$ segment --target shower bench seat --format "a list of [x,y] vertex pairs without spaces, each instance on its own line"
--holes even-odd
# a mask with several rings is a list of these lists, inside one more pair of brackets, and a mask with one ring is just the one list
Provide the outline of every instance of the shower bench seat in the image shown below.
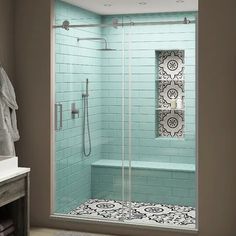
[[[150,202],[191,206],[195,206],[195,164],[189,164],[175,163],[155,162],[132,161],[131,166],[132,167],[131,176],[132,195],[131,197],[133,201],[142,202]],[[121,200],[122,178],[122,160],[112,160],[102,159],[92,163],[92,198]],[[128,179],[129,170],[128,172],[129,162],[124,160],[125,179],[124,184],[126,197],[128,194]]]
[[[131,166],[132,168],[143,169],[147,169],[162,170],[179,171],[190,172],[194,172],[195,170],[195,165],[193,164],[172,163],[162,162],[153,162],[137,161],[133,161],[131,162]],[[114,160],[102,159],[98,161],[97,161],[92,164],[92,166],[101,167],[122,167],[122,161],[120,160]],[[128,161],[124,161],[124,167],[129,167],[129,163]]]

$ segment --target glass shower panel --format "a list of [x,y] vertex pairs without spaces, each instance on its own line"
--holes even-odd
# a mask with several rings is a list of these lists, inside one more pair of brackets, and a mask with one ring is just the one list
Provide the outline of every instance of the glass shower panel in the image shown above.
[[[124,163],[124,146],[125,118],[125,63],[124,58],[126,53],[124,51],[125,46],[123,42],[125,38],[122,28],[78,27],[67,30],[59,28],[55,29],[55,129],[54,184],[54,213],[85,218],[106,218],[110,220],[123,220],[124,204],[124,179],[125,171],[123,167]],[[66,19],[72,24],[102,24],[102,17],[93,13],[61,1],[55,1],[55,23],[60,24]],[[111,24],[112,18],[106,20]]]
[[[102,16],[62,1],[56,0],[55,5],[55,21],[58,26],[66,20],[75,25],[67,30],[60,28],[55,29],[55,109],[54,204],[54,213],[65,216],[106,221],[117,221],[136,224],[195,227],[195,137],[196,88],[195,63],[195,25],[182,20],[187,19],[194,20],[195,13],[144,14],[109,16]],[[105,27],[103,26],[117,21],[120,23],[143,22],[143,26],[132,24],[121,24],[117,27]],[[158,22],[149,25],[145,22]],[[179,22],[168,25],[170,21]],[[93,27],[102,23],[102,27]],[[181,118],[175,119],[181,113]],[[162,20],[166,24],[159,24]]]
[[[55,78],[55,119],[58,124],[55,128],[55,196],[54,212],[62,214],[69,214],[82,204],[91,199],[92,169],[92,163],[96,162],[100,157],[102,143],[101,140],[101,92],[100,83],[101,73],[100,62],[101,52],[95,49],[101,45],[97,42],[78,42],[78,38],[83,37],[87,37],[100,34],[100,29],[93,28],[88,30],[74,29],[67,31],[63,29],[55,29],[55,39],[56,43],[55,52],[56,73]],[[62,16],[58,15],[60,21]],[[57,7],[60,7],[61,2]]]
[[[102,128],[103,136],[102,136],[104,145],[102,151],[102,159],[107,167],[104,171],[106,181],[109,181],[110,185],[106,183],[103,185],[107,192],[107,193],[103,198],[115,207],[108,211],[111,217],[122,222],[127,216],[127,207],[130,199],[128,195],[129,191],[129,184],[128,161],[127,161],[129,146],[127,142],[128,134],[128,110],[129,106],[128,102],[129,98],[128,82],[129,68],[128,64],[129,58],[128,29],[121,27],[116,28],[112,27],[108,27],[101,30],[104,36],[105,34],[110,47],[117,50],[110,52],[102,52],[102,82],[101,86],[103,91],[103,99],[102,104],[104,111],[102,114]],[[106,21],[102,23],[111,23],[114,17],[106,17]]]
[[[160,25],[136,26],[131,29],[131,48],[130,55],[131,72],[127,78],[131,83],[128,87],[128,97],[126,102],[131,114],[127,113],[127,142],[128,147],[126,159],[132,168],[126,168],[129,187],[126,192],[126,197],[130,199],[129,212],[126,222],[141,224],[145,222],[150,225],[164,224],[171,227],[175,226],[191,228],[195,227],[196,188],[195,183],[196,124],[195,120],[196,108],[196,83],[195,38],[195,24],[178,24],[170,25]],[[164,120],[169,129],[159,128],[158,124],[160,111],[156,105],[166,97],[169,99],[165,108]],[[179,20],[186,16],[191,20],[195,20],[195,14],[191,13],[186,14],[171,14],[172,20]],[[169,21],[170,14],[156,15],[155,21]],[[177,130],[176,135],[156,135],[159,131],[168,134],[169,130]],[[149,21],[143,16],[132,16],[133,21]],[[162,52],[162,63],[158,62],[161,58],[157,52]],[[162,86],[161,95],[157,84]],[[181,107],[178,106],[178,100],[182,101]],[[181,120],[175,117],[181,113]],[[171,105],[175,100],[176,106]],[[182,38],[184,33],[186,40]],[[167,117],[170,112],[171,116]],[[182,129],[178,129],[182,125]]]
[[[94,178],[100,183],[100,187],[98,186],[97,191],[101,191],[101,185],[104,186],[100,196],[94,195],[94,199],[101,199],[107,201],[110,207],[109,209],[102,209],[102,215],[106,216],[107,214],[109,220],[117,220],[122,221],[123,213],[123,172],[124,174],[123,168],[122,155],[123,146],[122,139],[124,130],[123,127],[123,105],[124,101],[123,94],[123,65],[124,67],[123,58],[123,49],[122,45],[123,35],[121,28],[108,27],[102,29],[102,34],[106,39],[108,47],[114,50],[110,51],[102,51],[101,60],[102,76],[101,80],[102,100],[102,115],[101,119],[102,123],[102,142],[103,142],[101,154],[101,158],[99,162],[103,162],[103,167],[100,167],[101,176],[95,173]],[[112,18],[110,18],[103,24],[112,22]],[[95,187],[91,188],[95,190]]]
[[[123,146],[122,156],[123,162],[123,204],[123,220],[125,221],[131,218],[131,184],[132,158],[132,27],[122,27],[123,35],[123,103],[122,107],[123,111],[123,134],[122,138]],[[124,17],[118,20],[122,21],[122,19],[125,23],[130,22],[130,18]]]

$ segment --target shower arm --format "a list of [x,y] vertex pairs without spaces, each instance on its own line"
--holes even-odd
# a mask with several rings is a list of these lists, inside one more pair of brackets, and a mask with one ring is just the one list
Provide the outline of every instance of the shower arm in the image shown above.
[[105,38],[79,38],[78,37],[77,42],[85,40],[98,41],[103,41],[105,45],[105,49],[109,47],[108,46],[107,42]]

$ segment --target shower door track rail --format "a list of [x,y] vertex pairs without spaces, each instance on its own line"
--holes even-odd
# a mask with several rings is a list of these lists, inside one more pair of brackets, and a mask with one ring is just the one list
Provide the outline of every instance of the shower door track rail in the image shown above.
[[68,21],[67,20],[65,21],[60,25],[53,25],[53,28],[61,28],[67,30],[69,30],[69,28],[81,28],[100,27],[104,28],[109,27],[115,27],[113,28],[128,26],[148,26],[161,25],[180,24],[194,24],[197,22],[194,20],[190,20],[186,18],[185,18],[181,21],[168,21],[150,22],[137,22],[121,23],[117,23],[119,22],[115,20],[112,24],[73,24],[73,25]]

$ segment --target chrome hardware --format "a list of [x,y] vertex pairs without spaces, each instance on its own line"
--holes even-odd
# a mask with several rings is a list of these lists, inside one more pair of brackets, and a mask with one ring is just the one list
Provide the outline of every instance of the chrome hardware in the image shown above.
[[118,19],[117,18],[113,18],[112,21],[112,25],[116,30],[118,27]]
[[70,26],[70,22],[67,20],[65,20],[62,24],[62,28],[68,31]]
[[[61,103],[56,103],[55,106],[55,130],[57,131],[62,130],[63,126],[63,116],[62,118],[63,107]],[[59,122],[59,128],[58,125],[58,110],[60,114],[59,119],[60,119]]]
[[79,119],[79,110],[80,109],[76,108],[76,103],[72,103],[71,106],[71,111],[72,117],[74,120],[77,114]]
[[86,93],[84,93],[83,92],[82,97],[88,97],[89,96],[88,91],[88,85],[89,81],[90,80],[86,79]]

